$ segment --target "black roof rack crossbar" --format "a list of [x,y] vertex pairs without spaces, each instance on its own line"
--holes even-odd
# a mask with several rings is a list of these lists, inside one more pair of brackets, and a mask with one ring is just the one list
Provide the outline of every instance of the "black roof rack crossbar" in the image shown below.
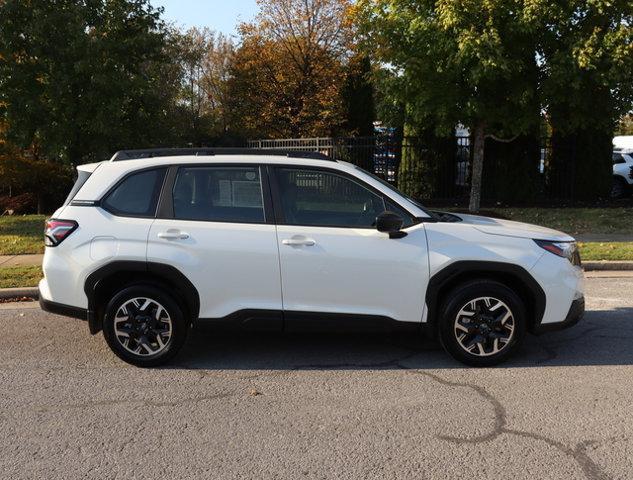
[[146,149],[124,150],[117,151],[110,160],[117,161],[158,157],[173,156],[203,156],[226,155],[251,155],[274,156],[286,156],[290,158],[300,158],[320,160],[336,161],[335,159],[319,152],[309,151],[300,151],[277,149],[226,148],[213,148],[202,147],[198,148],[166,148]]

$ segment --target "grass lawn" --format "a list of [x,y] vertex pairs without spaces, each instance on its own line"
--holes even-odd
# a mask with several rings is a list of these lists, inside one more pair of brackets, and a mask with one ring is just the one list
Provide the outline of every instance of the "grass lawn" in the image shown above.
[[497,216],[501,218],[540,225],[562,231],[571,235],[584,234],[608,234],[612,233],[625,234],[633,234],[633,207],[618,207],[616,208],[498,208],[482,211],[483,215]]
[[589,243],[579,243],[581,258],[584,261],[613,260],[624,260],[633,261],[633,242],[593,242]]
[[37,265],[35,266],[20,266],[0,268],[0,288],[25,287],[35,287],[43,276],[42,273],[41,266]]
[[44,221],[46,217],[43,215],[28,215],[24,216],[6,216],[0,217],[0,255],[43,253],[44,249],[43,237]]

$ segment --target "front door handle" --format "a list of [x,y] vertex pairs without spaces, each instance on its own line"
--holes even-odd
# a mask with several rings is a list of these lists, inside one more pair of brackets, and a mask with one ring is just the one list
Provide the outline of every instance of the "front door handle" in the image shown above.
[[165,232],[160,232],[157,234],[158,238],[170,240],[175,240],[180,239],[184,240],[189,238],[189,234],[185,232],[180,231],[178,230],[170,229]]
[[303,237],[293,237],[289,239],[283,239],[282,242],[283,245],[294,246],[313,246],[317,243],[312,239]]

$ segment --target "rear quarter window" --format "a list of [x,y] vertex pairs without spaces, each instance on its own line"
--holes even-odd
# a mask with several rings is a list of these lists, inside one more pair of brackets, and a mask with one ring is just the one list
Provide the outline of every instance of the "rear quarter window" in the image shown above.
[[86,182],[93,172],[78,170],[78,175],[76,180],[63,205],[68,205],[73,199],[81,188]]
[[158,199],[162,185],[166,170],[165,168],[141,171],[131,174],[118,183],[102,200],[102,207],[106,210],[118,216],[151,217],[155,217]]

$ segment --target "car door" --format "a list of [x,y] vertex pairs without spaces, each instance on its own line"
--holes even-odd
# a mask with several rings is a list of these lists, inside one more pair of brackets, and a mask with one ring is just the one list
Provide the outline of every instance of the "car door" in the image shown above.
[[[427,247],[424,226],[382,194],[357,178],[333,169],[296,166],[274,167],[272,179],[274,204],[277,218],[277,239],[279,244],[285,327],[292,330],[294,319],[298,327],[312,317],[311,321],[344,319],[338,314],[350,314],[349,318],[366,321],[365,315],[409,322],[422,322],[424,299],[429,273]],[[405,216],[407,235],[399,240],[375,229],[375,217],[386,208]],[[307,315],[311,313],[333,315]]]
[[278,251],[268,188],[260,167],[256,165],[231,164],[225,165],[182,165],[170,169],[161,200],[158,217],[150,229],[147,254],[148,261],[165,263],[178,268],[200,292],[200,318],[220,319],[232,315],[237,319],[242,312],[245,320],[261,313],[261,319],[269,318],[263,314],[277,312],[278,326],[281,327],[281,290]]

